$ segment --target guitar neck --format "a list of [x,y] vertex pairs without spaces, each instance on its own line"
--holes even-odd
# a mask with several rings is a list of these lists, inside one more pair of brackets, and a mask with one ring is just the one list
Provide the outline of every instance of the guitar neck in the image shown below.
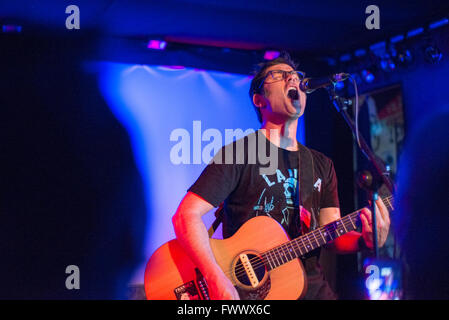
[[[356,230],[359,222],[359,215],[362,210],[358,210],[339,219],[316,229],[308,233],[265,252],[262,256],[270,270],[278,267],[294,259],[302,256],[313,250],[318,248],[351,231]],[[381,199],[389,211],[393,210],[393,196],[389,196]]]

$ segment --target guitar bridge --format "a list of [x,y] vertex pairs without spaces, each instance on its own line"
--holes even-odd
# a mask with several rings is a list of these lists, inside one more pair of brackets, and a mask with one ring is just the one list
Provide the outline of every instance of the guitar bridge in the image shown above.
[[202,300],[210,300],[207,284],[207,283],[203,276],[198,268],[195,268],[196,276],[196,284],[199,292],[202,297]]

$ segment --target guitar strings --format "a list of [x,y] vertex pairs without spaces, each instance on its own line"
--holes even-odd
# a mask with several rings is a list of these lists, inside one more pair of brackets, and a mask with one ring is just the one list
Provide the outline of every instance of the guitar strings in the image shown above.
[[[299,240],[303,241],[302,248],[306,250],[307,254],[307,245],[304,244],[304,239],[308,240],[312,247],[313,248],[310,237],[311,233],[315,239],[315,242],[319,244],[319,246],[324,245],[319,243],[317,236],[318,232],[323,239],[327,242],[321,233],[321,230],[334,232],[337,229],[335,221],[327,225],[319,228],[313,231],[306,235],[297,238],[280,246],[274,248],[267,251],[264,255],[269,254],[271,250],[275,258],[279,261],[279,258],[283,264],[282,255],[289,259],[287,255],[282,252],[280,257],[274,250],[285,250],[284,245],[288,250],[288,244],[293,242],[297,249],[301,249],[301,244],[299,244]],[[343,226],[346,232],[345,233],[349,232],[347,228],[348,221],[351,224],[348,226],[354,230],[357,229],[352,220],[352,217],[358,216],[361,210],[356,211],[356,212],[349,214],[338,220],[343,222]],[[390,200],[392,200],[393,196],[388,196],[381,199],[387,208],[393,209]],[[276,262],[271,256],[267,256],[275,263]],[[331,226],[334,229],[330,229]],[[301,255],[303,255],[301,251],[300,251]],[[336,236],[339,237],[341,234]],[[291,254],[289,250],[290,257]]]
[[[287,263],[282,259],[285,258],[289,259],[288,255],[282,252],[287,248],[288,250],[288,243],[294,250],[295,258],[299,258],[297,252],[299,248],[300,256],[302,256],[309,251],[304,241],[305,239],[308,240],[312,248],[312,250],[315,249],[310,238],[312,234],[315,239],[314,242],[318,244],[317,248],[322,245],[317,239],[317,234],[321,232],[321,229],[325,230],[328,232],[334,232],[338,229],[336,223],[331,223],[328,225],[324,226],[309,233],[279,246],[271,249],[262,254],[262,255],[269,264],[271,268],[271,264],[269,258],[276,266],[276,259],[279,267],[282,263]],[[347,232],[347,223],[351,229],[354,225],[352,221],[347,221],[351,218],[349,214],[341,219],[344,227]],[[245,268],[241,267],[236,271],[240,276],[240,271]],[[260,261],[252,267],[257,267],[261,265]],[[251,262],[257,259],[260,260],[260,257],[250,259]],[[321,238],[327,242],[325,238],[321,234]],[[290,252],[290,260],[294,259]],[[301,248],[306,252],[303,254]],[[279,250],[281,250],[281,255],[279,254]],[[261,264],[265,264],[263,260]],[[303,245],[298,241],[301,240],[302,244]],[[279,264],[279,261],[283,262]]]
[[[258,260],[252,267],[257,268],[265,264],[264,259],[267,261],[271,269],[271,263],[267,260],[270,259],[276,265],[275,257],[279,266],[287,262],[304,255],[310,251],[304,243],[304,239],[308,240],[311,245],[312,250],[317,248],[323,245],[329,241],[325,241],[322,245],[317,239],[317,233],[321,233],[321,228],[322,229],[328,232],[334,232],[339,229],[336,224],[333,222],[329,224],[297,238],[281,245],[268,250],[260,255],[263,257],[257,256],[248,260],[251,262]],[[346,232],[349,232],[347,228],[347,223],[351,229],[353,227],[353,223],[350,219],[350,215],[358,213],[360,211],[357,211],[340,219],[343,223],[344,228]],[[295,257],[291,259],[292,255],[290,252],[290,259],[283,251],[287,248],[288,250],[288,243],[294,249]],[[246,272],[243,266],[235,268],[235,275],[238,276],[244,275]],[[318,246],[314,248],[310,239],[311,235],[313,235]],[[231,270],[225,273],[229,275],[233,272]],[[303,242],[302,246],[299,242],[300,239]],[[299,250],[300,256],[297,255],[298,248]],[[301,246],[305,253],[302,253]],[[322,239],[327,240],[321,235]],[[279,250],[281,250],[281,255],[279,254]],[[287,261],[283,260],[287,257]],[[339,236],[339,235],[333,239],[331,238],[333,240]],[[279,261],[283,262],[279,264]]]
[[[321,229],[332,233],[338,229],[335,222],[335,221],[327,225],[319,228],[307,234],[290,241],[279,246],[266,251],[261,257],[258,256],[249,260],[250,261],[259,260],[252,266],[257,268],[262,265],[266,265],[264,258],[271,268],[270,259],[276,267],[277,267],[285,263],[299,257],[297,251],[299,248],[300,256],[302,256],[310,251],[304,243],[305,238],[310,244],[313,251],[313,245],[311,241],[311,234],[315,239],[315,243],[318,244],[317,248],[328,242],[321,233]],[[351,218],[358,216],[361,210],[359,210],[351,214],[349,214],[338,220],[343,223],[343,228],[345,229],[345,233],[350,232],[346,229],[349,221],[349,228],[354,228],[350,231],[357,229],[356,228]],[[393,209],[393,207],[390,202],[393,196],[389,196],[381,199],[384,203],[386,207]],[[239,276],[246,273],[243,266],[236,267],[235,275]],[[319,232],[321,237],[326,241],[322,244],[318,241],[317,234]],[[288,247],[289,243],[296,257],[293,258],[291,251]],[[301,247],[306,251],[303,255]],[[277,260],[278,266],[276,266],[275,258]],[[288,253],[283,253],[286,248]],[[344,234],[337,235],[336,238]],[[285,257],[288,261],[283,261]],[[301,239],[302,245],[299,242]]]
[[[325,230],[332,233],[339,229],[335,225],[333,222],[332,224],[322,227],[313,231],[306,235],[300,237],[274,248],[268,250],[260,256],[250,259],[250,261],[259,260],[251,267],[257,268],[263,265],[267,266],[268,264],[272,270],[271,260],[276,268],[283,264],[301,256],[302,256],[310,251],[305,244],[304,239],[308,240],[313,250],[323,245],[328,241],[321,235],[325,242],[323,243],[319,242],[316,236],[317,233],[321,233],[321,229]],[[332,240],[348,232],[356,229],[351,219],[352,216],[359,212],[359,211],[341,218],[345,232],[339,234]],[[235,275],[238,276],[244,275],[246,272],[242,266],[235,268]],[[313,235],[318,246],[314,249],[310,235]],[[289,243],[295,256],[294,258],[291,252],[291,249],[288,249]],[[287,249],[288,253],[284,253],[285,249]],[[228,275],[233,272],[229,270]],[[303,254],[301,248],[305,250]],[[287,258],[287,262],[283,260]],[[300,254],[298,255],[298,248]],[[298,241],[301,240],[302,244]]]
[[[266,264],[264,261],[265,258],[271,269],[271,262],[267,259],[271,259],[276,268],[276,262],[274,258],[276,259],[278,263],[277,267],[285,263],[299,257],[294,249],[299,250],[302,256],[310,251],[304,243],[304,239],[308,240],[313,250],[323,245],[327,242],[321,233],[321,229],[332,232],[338,230],[335,221],[334,221],[309,233],[281,245],[268,250],[260,256],[262,257],[257,256],[248,260],[251,262],[258,261],[251,267],[256,268]],[[351,230],[356,230],[350,216],[358,216],[361,210],[356,211],[356,212],[349,214],[338,220],[343,222],[343,226],[346,232],[345,233],[349,232],[346,227],[346,225],[349,221]],[[388,196],[381,199],[386,207],[393,209],[390,200],[392,200],[393,196]],[[244,275],[246,272],[242,264],[240,267],[236,267],[235,271],[235,275],[238,276]],[[293,249],[296,257],[292,258],[291,250],[289,250],[290,258],[283,251],[288,248],[289,243]],[[309,235],[313,235],[318,246],[314,249]],[[326,241],[322,244],[317,240],[316,233],[320,233],[321,237]],[[303,242],[302,247],[306,252],[302,255],[300,240]],[[232,274],[232,270],[225,272],[228,276]],[[283,258],[287,258],[286,262],[283,261]],[[279,256],[279,250],[281,250],[281,254]],[[337,236],[336,238],[344,234],[344,233]],[[279,260],[283,263],[279,264]]]
[[[303,239],[300,240],[303,242],[302,246],[298,241],[301,238],[305,237],[311,243],[310,238],[309,240],[310,234],[315,234],[317,230],[309,233],[309,236],[302,236],[291,241],[292,245],[290,246],[294,249],[295,257],[296,258],[292,258],[293,255],[290,252],[290,259],[287,254],[283,254],[282,251],[285,247],[289,248],[286,244],[273,248],[267,251],[260,256],[255,257],[250,259],[250,261],[259,260],[251,267],[257,268],[263,265],[267,265],[263,260],[267,261],[271,269],[271,264],[268,259],[271,259],[276,268],[277,267],[287,262],[304,255],[309,252],[305,245]],[[246,272],[243,266],[235,268],[235,276],[239,277],[240,276],[245,275]],[[314,248],[312,244],[312,250],[317,248],[323,245],[316,241],[314,242],[319,245],[315,248]],[[332,231],[329,227],[329,231],[333,232],[338,229],[334,226]],[[303,255],[301,249],[300,251],[301,246],[306,251]],[[229,271],[225,273],[229,274],[227,275],[232,275],[232,270]],[[276,258],[278,264],[276,267],[276,262],[274,258]],[[267,255],[270,252],[272,252],[271,256]],[[297,254],[299,248],[300,255]],[[279,250],[281,250],[281,255],[279,254]],[[284,261],[285,258],[288,261]],[[281,263],[278,262],[281,261]]]

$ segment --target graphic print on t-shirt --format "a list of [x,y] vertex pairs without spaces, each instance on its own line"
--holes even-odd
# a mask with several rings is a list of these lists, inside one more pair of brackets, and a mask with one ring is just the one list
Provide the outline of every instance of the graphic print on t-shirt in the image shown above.
[[259,211],[263,211],[266,216],[273,217],[269,214],[274,208],[273,202],[274,200],[274,196],[271,197],[271,201],[267,202],[267,198],[265,196],[264,201],[262,206],[261,201],[261,200],[266,190],[266,187],[262,192],[260,196],[256,206],[253,207],[254,211],[258,212]]
[[[258,198],[257,203],[253,206],[254,216],[265,215],[275,219],[288,231],[293,223],[297,230],[302,230],[302,232],[307,232],[310,230],[311,218],[311,214],[297,202],[298,192],[297,188],[298,178],[298,172],[296,168],[293,169],[284,169],[284,174],[281,169],[277,169],[275,174],[271,176],[263,175],[259,176],[264,180],[265,187]],[[275,194],[279,198],[275,199]],[[295,215],[295,212],[300,213]]]
[[[260,214],[275,218],[272,214],[273,211],[283,216],[277,219],[284,227],[288,227],[291,221],[292,216],[295,211],[295,206],[298,207],[297,194],[298,171],[295,167],[294,169],[284,169],[284,174],[279,168],[274,175],[268,176],[264,174],[260,176],[263,179],[266,186],[262,191],[257,202],[253,207],[256,216],[260,215]],[[279,197],[282,199],[275,199],[275,195]]]

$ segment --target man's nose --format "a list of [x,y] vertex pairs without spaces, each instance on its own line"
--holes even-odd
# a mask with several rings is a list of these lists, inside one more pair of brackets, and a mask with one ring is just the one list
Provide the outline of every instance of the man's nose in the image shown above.
[[291,82],[290,81],[294,83],[296,82],[299,83],[299,81],[300,81],[298,76],[295,74],[288,74],[287,79],[286,77],[287,82]]

